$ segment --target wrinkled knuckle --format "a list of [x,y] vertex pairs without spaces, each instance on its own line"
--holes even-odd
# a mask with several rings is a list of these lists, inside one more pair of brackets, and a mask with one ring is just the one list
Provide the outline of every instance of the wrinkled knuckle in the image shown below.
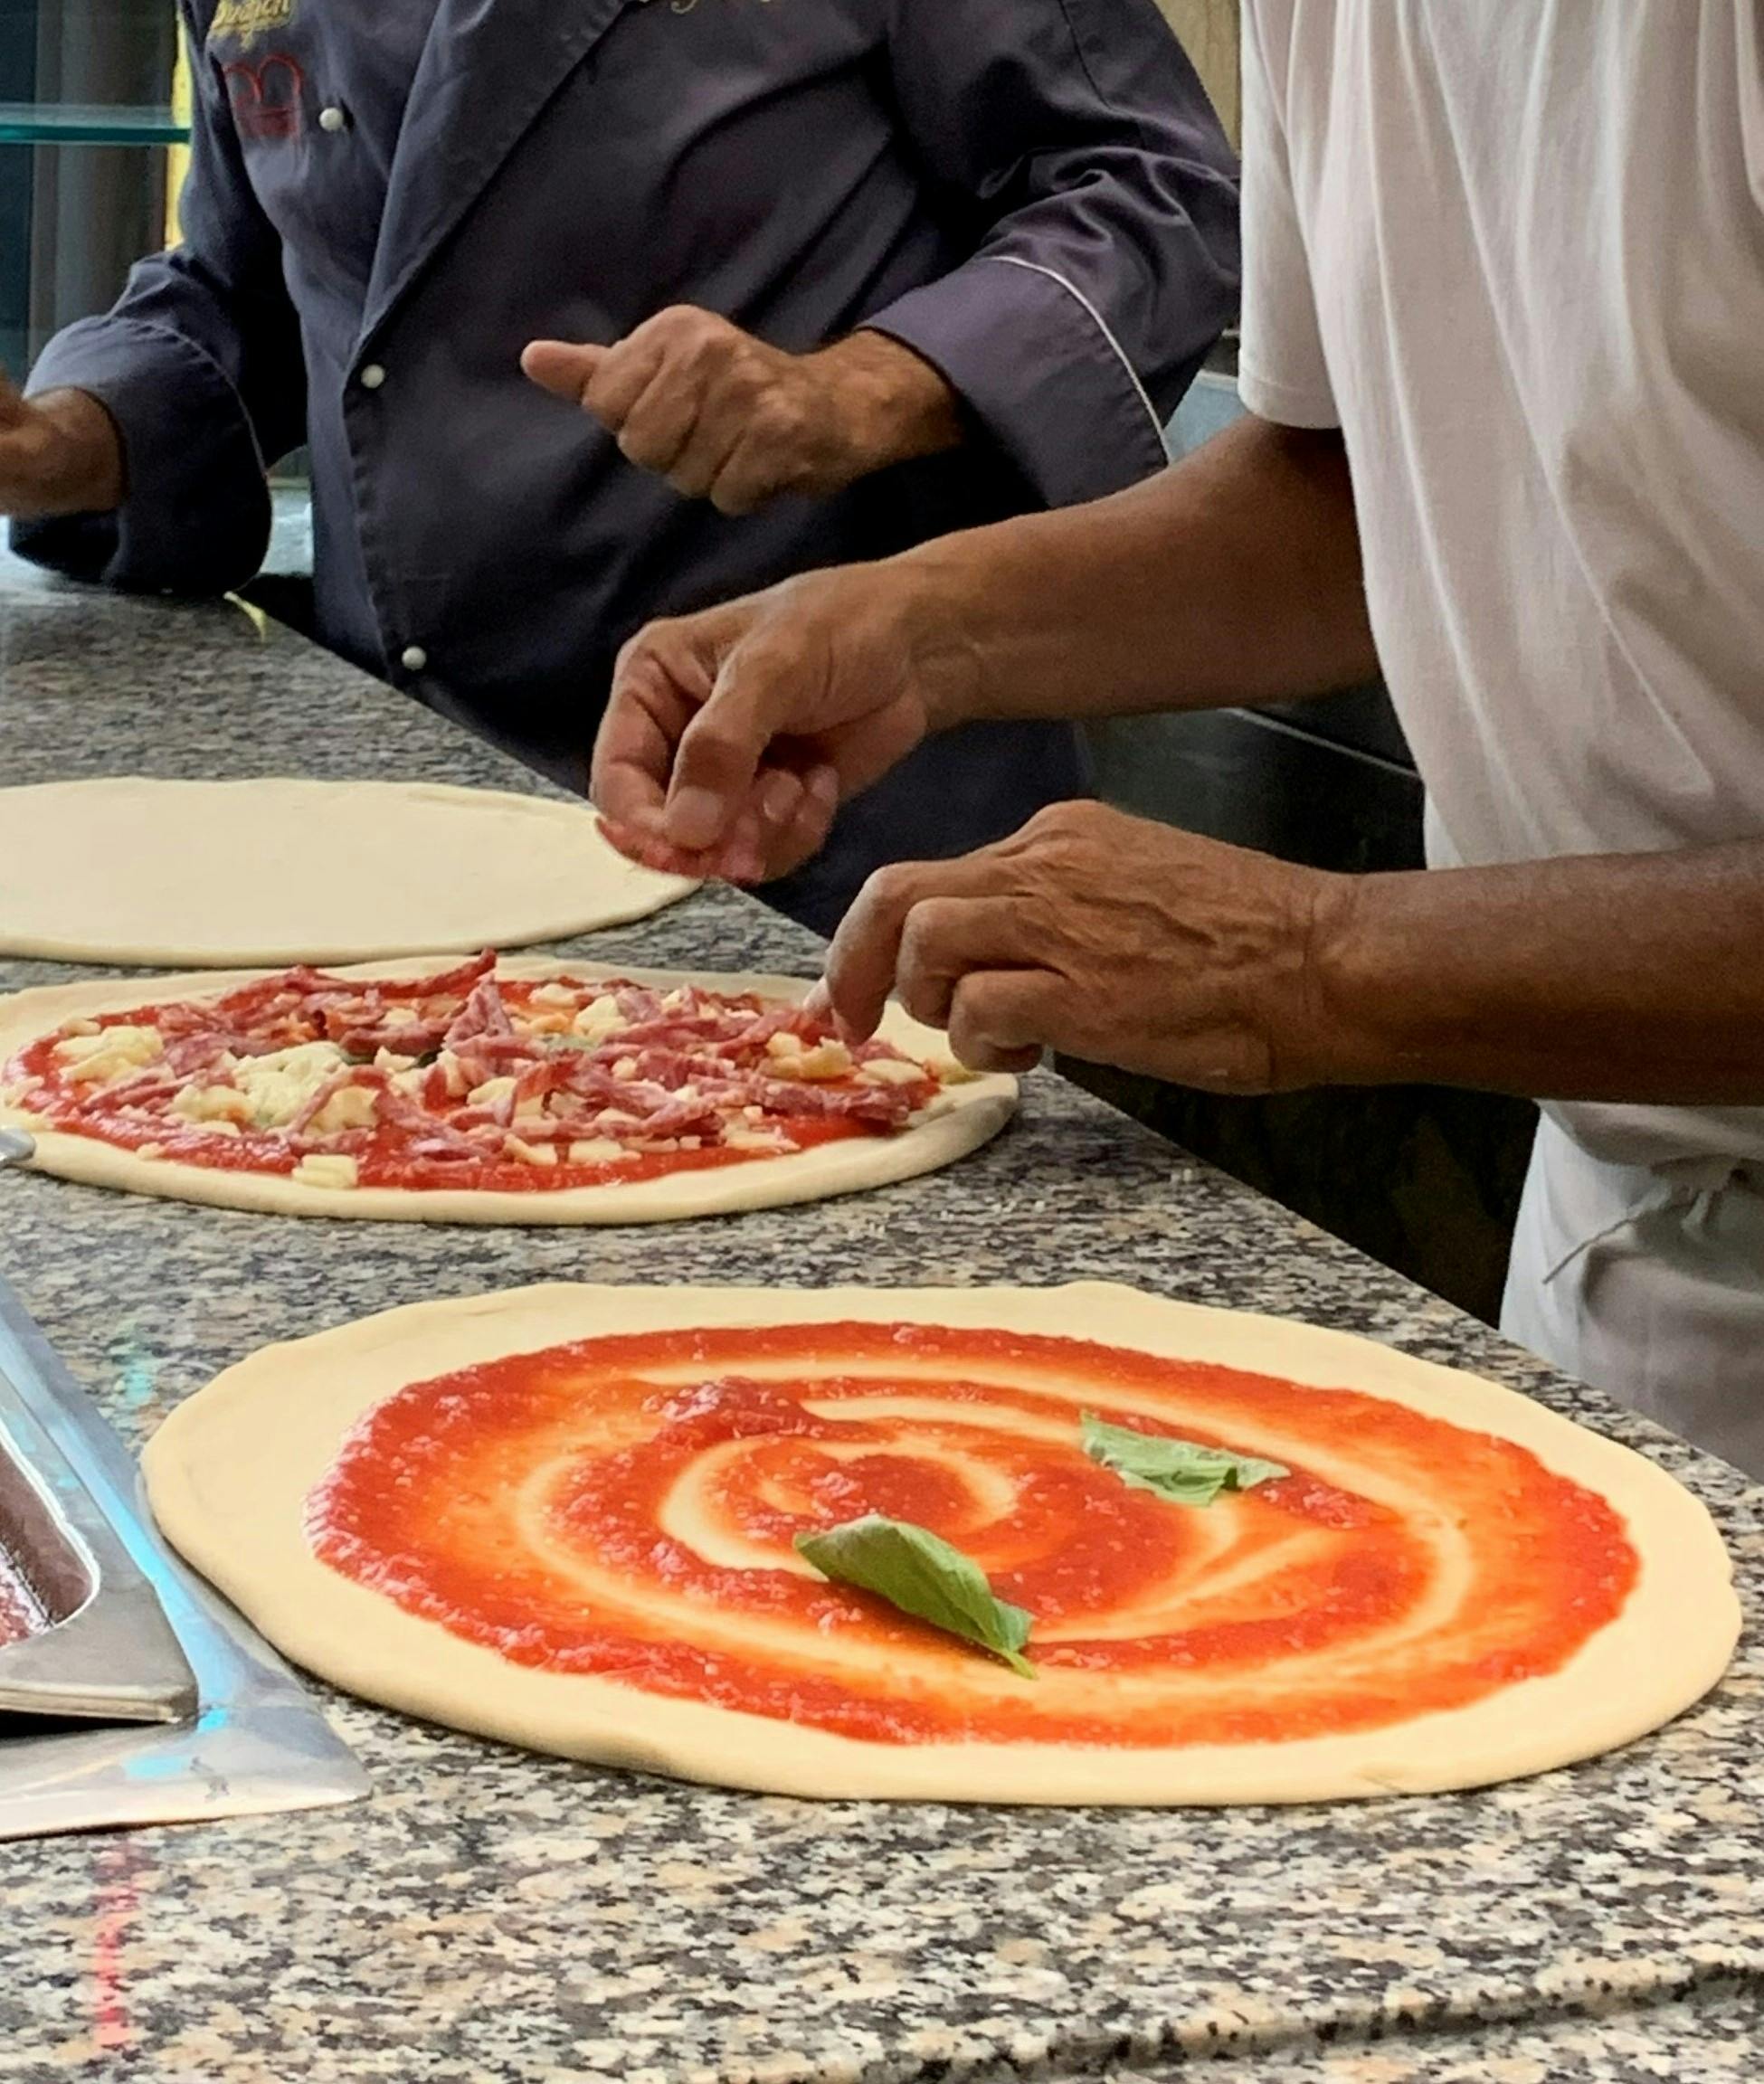
[[714,314],[689,308],[683,315],[678,328],[678,337],[699,360],[728,359],[739,345],[740,336],[727,322]]
[[677,619],[658,619],[643,626],[624,644],[618,656],[616,670],[621,677],[659,664],[677,645],[681,624]]
[[721,393],[732,409],[738,409],[744,415],[749,433],[763,422],[770,387],[767,373],[751,359],[735,359],[731,361],[724,372]]
[[701,763],[719,765],[741,749],[742,735],[725,710],[715,701],[702,706],[682,736],[681,750]]
[[900,938],[900,965],[902,971],[926,977],[935,971],[944,937],[938,908],[931,903],[913,904],[904,918]]
[[864,888],[863,896],[876,908],[893,913],[906,910],[911,905],[915,886],[915,879],[910,869],[904,865],[887,865],[872,874]]
[[755,432],[773,448],[791,448],[799,443],[804,432],[805,418],[798,403],[773,386],[767,389],[756,403],[754,414]]
[[1077,800],[1064,800],[1046,806],[1035,814],[1027,829],[1037,838],[1047,839],[1067,839],[1085,834],[1090,828],[1090,815],[1098,807]]

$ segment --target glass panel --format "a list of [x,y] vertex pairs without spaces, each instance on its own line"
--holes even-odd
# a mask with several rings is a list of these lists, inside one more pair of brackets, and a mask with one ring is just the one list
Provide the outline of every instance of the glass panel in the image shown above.
[[176,145],[187,140],[188,128],[175,118],[171,108],[132,108],[110,106],[62,104],[40,107],[30,103],[0,103],[0,145],[65,144]]
[[54,329],[109,305],[135,258],[163,244],[167,223],[168,151],[185,133],[174,110],[174,77],[178,35],[173,0],[0,0],[0,362],[20,374]]

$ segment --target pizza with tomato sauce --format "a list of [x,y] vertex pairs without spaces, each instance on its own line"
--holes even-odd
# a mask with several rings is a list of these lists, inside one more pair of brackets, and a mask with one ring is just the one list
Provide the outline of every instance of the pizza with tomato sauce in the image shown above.
[[1702,1505],[1654,1464],[1516,1394],[1338,1332],[1174,1303],[1120,1286],[1032,1291],[767,1291],[549,1287],[404,1309],[250,1358],[170,1416],[145,1457],[152,1506],[171,1540],[286,1652],[343,1688],[435,1721],[570,1757],[792,1795],[1108,1804],[1285,1802],[1467,1787],[1568,1764],[1644,1736],[1696,1701],[1726,1670],[1740,1624],[1725,1549]]
[[1014,1106],[1014,1082],[963,1073],[938,1037],[894,1009],[877,1039],[852,1047],[802,1009],[803,983],[778,978],[696,978],[532,961],[502,961],[490,953],[452,967],[399,965],[55,987],[0,1001],[0,1119],[35,1135],[39,1168],[79,1180],[177,1198],[298,1215],[515,1223],[624,1222],[688,1217],[815,1198],[900,1179],[955,1160],[995,1134]]

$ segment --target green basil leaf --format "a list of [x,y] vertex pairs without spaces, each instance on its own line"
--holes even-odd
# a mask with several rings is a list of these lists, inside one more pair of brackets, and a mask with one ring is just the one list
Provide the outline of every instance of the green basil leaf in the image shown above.
[[1292,1472],[1277,1463],[1170,1437],[1146,1435],[1131,1428],[1107,1424],[1088,1412],[1081,1419],[1084,1453],[1133,1487],[1146,1489],[1179,1503],[1200,1507],[1210,1505],[1223,1491],[1239,1491],[1286,1476]]
[[797,1536],[794,1548],[819,1571],[831,1580],[875,1594],[899,1610],[997,1655],[1022,1677],[1036,1677],[1034,1667],[1021,1653],[1033,1624],[1030,1614],[995,1596],[982,1569],[962,1551],[920,1526],[870,1514],[824,1532]]

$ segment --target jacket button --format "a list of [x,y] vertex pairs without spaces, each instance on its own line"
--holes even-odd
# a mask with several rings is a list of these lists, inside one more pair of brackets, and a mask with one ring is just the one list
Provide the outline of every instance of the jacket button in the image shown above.
[[425,670],[429,663],[426,650],[420,646],[411,645],[403,651],[401,661],[405,670],[413,674],[420,674]]
[[377,391],[386,381],[386,372],[381,365],[371,364],[363,367],[359,373],[358,380],[362,387],[370,391]]
[[341,106],[330,105],[321,109],[318,118],[320,128],[329,134],[336,134],[344,130],[347,124],[347,115]]

